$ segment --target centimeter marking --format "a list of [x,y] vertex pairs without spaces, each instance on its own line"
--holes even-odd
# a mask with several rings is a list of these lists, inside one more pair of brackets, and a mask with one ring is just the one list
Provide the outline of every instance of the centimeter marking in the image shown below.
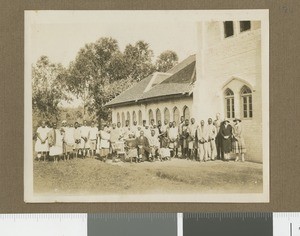
[[296,218],[300,219],[300,212],[281,212],[277,213],[267,212],[202,212],[200,213],[93,213],[89,214],[85,213],[36,213],[14,214],[0,214],[0,220],[5,220],[12,219],[16,220],[21,219],[21,220],[26,219],[84,219],[88,216],[89,218],[108,219],[126,219],[130,220],[141,219],[172,219],[177,220],[177,218],[191,218],[199,220],[204,219],[213,219],[217,218],[222,220],[223,219],[236,219],[265,218],[265,219],[272,218],[280,218],[291,219]]
[[[68,228],[72,231],[74,236],[80,234],[74,234],[76,228],[79,233],[78,228],[82,232],[87,231],[89,221],[100,222],[114,222],[116,225],[123,220],[141,222],[141,220],[153,222],[151,224],[155,225],[155,222],[174,222],[177,227],[177,236],[184,236],[184,224],[190,220],[197,222],[205,221],[216,222],[216,227],[219,221],[226,221],[237,222],[237,224],[242,221],[250,222],[256,219],[265,224],[272,222],[273,224],[273,236],[300,236],[300,212],[280,212],[278,213],[266,212],[201,212],[199,213],[101,213],[87,214],[83,213],[69,214],[47,214],[43,213],[27,214],[0,214],[0,235],[15,235],[13,234],[4,234],[5,227],[11,227],[12,231],[17,232],[16,230],[24,231],[27,225],[36,230],[47,227],[52,227],[52,230],[61,230],[65,232]],[[71,234],[65,233],[64,235],[73,235]],[[54,231],[51,235],[56,235]],[[35,235],[34,233],[30,235]]]

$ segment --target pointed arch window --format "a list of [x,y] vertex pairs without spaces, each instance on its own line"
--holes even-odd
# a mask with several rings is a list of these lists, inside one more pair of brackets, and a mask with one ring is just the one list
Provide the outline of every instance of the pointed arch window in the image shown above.
[[166,121],[170,122],[170,112],[168,108],[165,108],[164,111],[164,120],[168,120]]
[[242,114],[243,118],[252,118],[253,116],[252,98],[252,90],[246,85],[242,87],[241,92],[242,110]]
[[178,125],[179,123],[180,116],[179,109],[177,107],[174,107],[173,110],[173,121],[175,121]]
[[183,110],[183,113],[184,119],[190,119],[190,112],[188,106],[185,106]]
[[159,121],[161,121],[161,114],[160,109],[157,109],[156,112],[156,123]]
[[234,100],[234,94],[232,90],[228,88],[227,88],[224,93],[225,97],[225,110],[226,108],[225,113],[227,118],[235,118]]
[[147,124],[151,124],[151,120],[155,118],[154,117],[152,109],[150,109],[148,115],[149,113],[149,122],[148,120],[149,123]]
[[143,120],[142,115],[142,111],[140,110],[139,109],[138,116],[138,123],[141,127]]

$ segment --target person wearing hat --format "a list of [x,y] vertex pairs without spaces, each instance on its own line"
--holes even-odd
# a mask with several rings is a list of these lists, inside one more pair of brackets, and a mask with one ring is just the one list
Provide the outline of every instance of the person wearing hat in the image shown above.
[[241,154],[241,161],[244,162],[245,160],[244,156],[246,152],[246,148],[245,143],[243,136],[243,131],[240,119],[237,118],[233,120],[235,123],[233,129],[233,153],[237,154],[236,155],[236,157],[235,161],[238,161],[239,159],[239,154]]
[[232,138],[233,130],[231,125],[230,124],[229,120],[225,119],[222,123],[220,127],[220,134],[222,138],[222,150],[224,154],[224,161],[229,161],[229,155],[232,150]]

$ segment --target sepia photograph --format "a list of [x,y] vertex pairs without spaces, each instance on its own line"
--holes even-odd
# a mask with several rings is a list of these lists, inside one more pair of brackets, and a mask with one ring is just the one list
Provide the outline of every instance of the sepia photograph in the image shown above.
[[155,202],[269,202],[269,24],[268,10],[239,10],[125,11],[25,11],[25,79],[24,196],[24,202]]

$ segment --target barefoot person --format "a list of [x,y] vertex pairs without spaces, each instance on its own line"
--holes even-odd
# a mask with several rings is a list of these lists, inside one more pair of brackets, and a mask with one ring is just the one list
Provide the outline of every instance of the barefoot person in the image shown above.
[[74,125],[74,139],[75,141],[74,150],[76,158],[78,157],[78,152],[80,151],[81,153],[81,131],[79,127],[79,123],[77,122],[75,122]]
[[55,123],[53,123],[52,128],[49,132],[48,134],[49,146],[49,156],[54,158],[54,162],[57,162],[59,159],[63,154],[63,133],[61,130],[57,129],[57,124]]
[[224,120],[222,124],[221,123],[220,132],[222,139],[222,150],[224,153],[224,161],[229,161],[229,155],[232,150],[232,127],[230,124],[229,120]]
[[44,161],[46,160],[47,152],[49,152],[48,137],[47,135],[49,131],[49,129],[46,125],[46,122],[42,120],[41,124],[40,128],[39,126],[36,132],[37,138],[35,145],[35,150],[37,153],[37,158],[39,162],[41,158],[42,157]]
[[91,127],[87,126],[87,121],[85,120],[84,119],[83,124],[80,128],[81,132],[82,143],[81,144],[83,145],[81,145],[83,152],[83,158],[85,158],[88,153],[89,149],[89,139],[88,135],[89,135],[90,128]]
[[88,136],[89,138],[90,155],[91,157],[95,157],[97,145],[97,141],[98,129],[95,125],[95,122],[93,121],[92,120],[91,125]]
[[100,130],[98,134],[98,139],[99,143],[98,148],[99,146],[99,151],[100,157],[102,161],[106,162],[108,154],[109,154],[110,142],[109,143],[110,138],[110,134],[104,130],[105,126],[103,123],[100,127]]
[[241,155],[241,161],[243,162],[245,161],[245,157],[246,149],[245,143],[243,135],[243,131],[240,118],[239,120],[238,118],[234,119],[235,124],[233,128],[233,140],[234,138],[233,145],[233,153],[237,154],[236,155],[236,157],[235,161],[239,161],[239,155]]
[[71,125],[64,124],[63,128],[64,134],[63,142],[64,152],[64,158],[65,160],[69,160],[70,158],[70,156],[71,154],[73,159],[74,155],[75,144],[74,133],[74,127],[69,126]]

